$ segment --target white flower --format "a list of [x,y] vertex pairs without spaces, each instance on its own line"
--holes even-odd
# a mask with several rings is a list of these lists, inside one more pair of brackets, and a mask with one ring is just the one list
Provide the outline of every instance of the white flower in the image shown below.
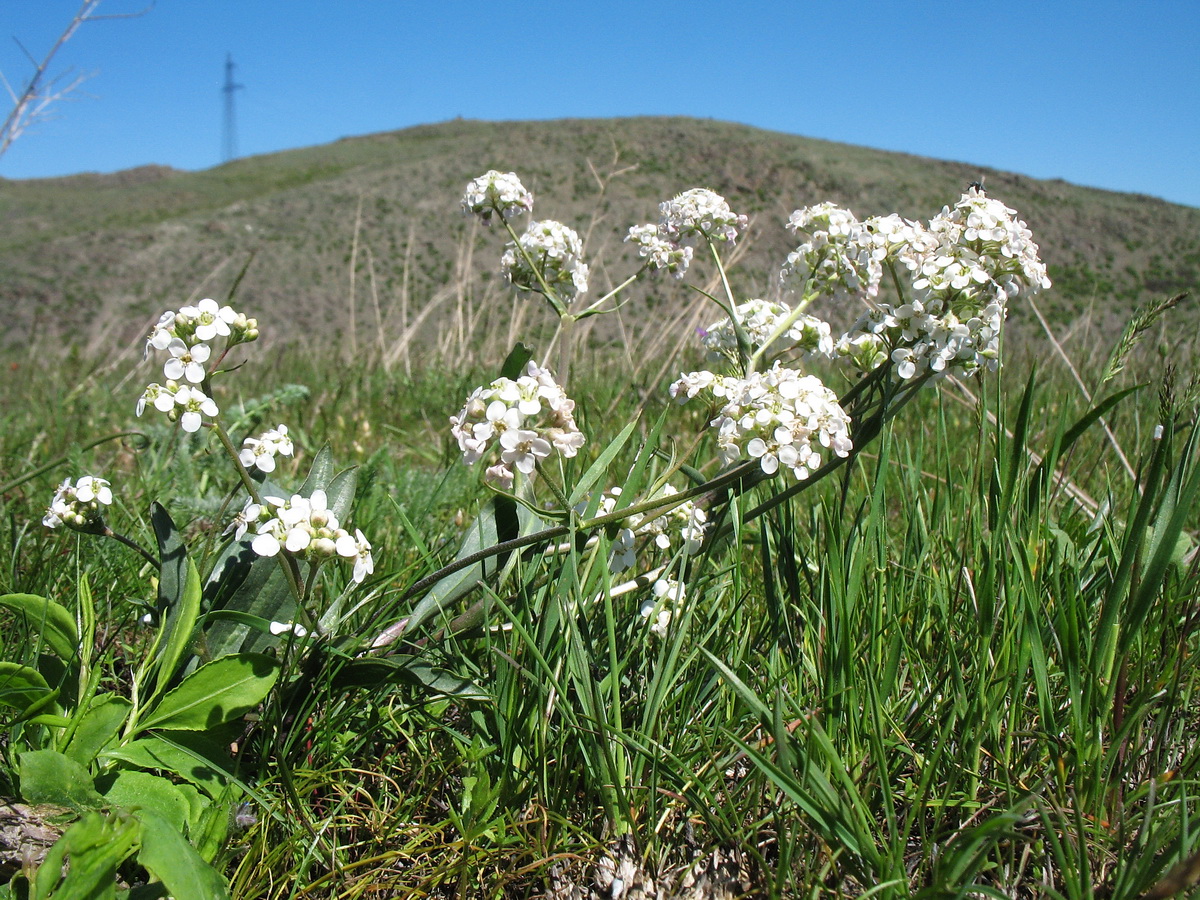
[[[752,352],[764,346],[793,312],[786,303],[752,299],[736,306],[734,312],[750,345],[747,349]],[[831,330],[828,323],[807,314],[800,314],[779,337],[788,339],[798,349],[809,355],[831,356],[834,348]],[[709,351],[711,357],[736,360],[740,357],[736,333],[732,320],[727,317],[712,324],[701,332],[701,342]]]
[[661,222],[659,228],[660,235],[667,240],[678,243],[698,237],[703,240],[734,243],[740,231],[748,222],[747,216],[734,214],[725,199],[711,190],[693,187],[670,200],[661,202],[660,207]]
[[187,320],[197,341],[209,341],[218,336],[230,336],[231,326],[239,316],[230,306],[219,306],[215,300],[205,298],[193,307],[184,307],[179,310],[179,316]]
[[267,430],[259,438],[247,437],[239,454],[239,458],[243,466],[247,469],[254,467],[265,473],[273,472],[276,467],[275,455],[292,456],[294,452],[294,445],[288,434],[287,426],[282,424],[276,428]]
[[172,311],[165,311],[161,316],[148,337],[143,354],[143,361],[147,358],[151,350],[164,350],[175,336],[174,329],[176,314]]
[[464,462],[471,465],[480,460],[494,443],[500,446],[500,464],[488,468],[486,478],[506,489],[511,489],[515,470],[527,475],[533,472],[538,461],[556,452],[566,458],[574,457],[586,441],[573,419],[574,401],[567,397],[548,370],[539,367],[531,361],[518,379],[501,378],[473,391],[458,414],[450,418],[451,430],[462,452]]
[[166,347],[171,356],[164,365],[164,375],[171,380],[185,379],[192,384],[200,384],[205,380],[206,372],[203,364],[208,360],[211,351],[207,344],[199,343],[189,347],[181,338],[173,338]]
[[568,302],[588,290],[588,266],[582,261],[583,249],[582,241],[574,230],[559,222],[547,220],[530,222],[528,229],[519,239],[519,247],[510,242],[501,260],[502,273],[515,286],[522,290],[542,292],[538,276],[552,289],[562,294]]
[[352,535],[340,525],[335,514],[329,507],[326,491],[317,489],[308,498],[298,494],[287,499],[271,496],[263,497],[268,511],[259,510],[251,514],[252,505],[242,512],[245,523],[257,522],[256,534],[251,543],[252,550],[259,556],[272,557],[283,551],[315,564],[335,556],[354,560],[353,579],[358,583],[373,572],[374,566],[370,544],[359,529]]
[[464,213],[479,215],[485,223],[490,223],[492,213],[498,213],[504,218],[511,218],[531,210],[533,205],[533,196],[522,184],[515,173],[501,173],[495,170],[490,170],[484,175],[473,179],[467,186],[461,202]]
[[882,277],[882,263],[876,258],[870,234],[850,211],[827,202],[793,211],[787,224],[788,229],[809,238],[789,255],[779,275],[784,286],[801,291],[808,295],[821,295],[836,300],[857,296],[871,298],[877,294]]
[[641,616],[651,621],[650,629],[652,633],[660,637],[665,637],[674,612],[672,607],[682,606],[685,595],[684,586],[674,578],[663,578],[655,581],[651,590],[653,596],[643,601],[640,610]]
[[758,460],[764,474],[772,475],[783,465],[799,480],[805,479],[822,464],[820,449],[827,448],[843,458],[853,449],[849,431],[850,419],[838,403],[836,395],[817,378],[784,367],[778,361],[768,371],[753,373],[745,378],[713,376],[711,393],[724,399],[724,406],[710,425],[717,430],[717,443],[722,459],[728,464],[736,462],[745,454]]
[[272,621],[268,627],[272,635],[278,636],[284,634],[291,633],[300,638],[306,637],[308,633],[307,629],[301,624],[290,622],[285,623]]
[[663,236],[660,225],[646,224],[631,227],[625,241],[634,243],[638,248],[640,257],[648,259],[651,265],[659,269],[665,269],[673,274],[677,279],[683,277],[691,262],[694,251],[691,246],[682,245]]
[[86,475],[79,478],[73,485],[70,479],[64,480],[56,489],[43,520],[43,526],[53,529],[61,525],[77,530],[91,531],[102,527],[102,517],[101,506],[112,505],[113,499],[110,482],[101,477]]
[[186,432],[193,433],[199,430],[203,421],[203,416],[214,417],[219,414],[219,409],[213,400],[198,389],[187,385],[181,385],[174,393],[174,405],[181,409],[180,421],[183,428]]

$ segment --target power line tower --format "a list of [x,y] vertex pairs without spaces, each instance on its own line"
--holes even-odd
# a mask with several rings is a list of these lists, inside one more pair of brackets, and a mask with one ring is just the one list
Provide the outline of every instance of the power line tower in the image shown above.
[[227,54],[227,59],[225,65],[225,82],[222,90],[224,97],[224,112],[222,142],[222,162],[228,162],[238,156],[235,112],[234,96],[236,90],[243,89],[244,85],[235,83],[234,76],[234,70],[235,66],[231,54]]

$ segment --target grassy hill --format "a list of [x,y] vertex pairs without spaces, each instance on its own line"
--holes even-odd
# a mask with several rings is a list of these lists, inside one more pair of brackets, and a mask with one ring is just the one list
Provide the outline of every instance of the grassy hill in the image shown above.
[[[735,289],[751,297],[775,290],[775,272],[794,242],[782,226],[791,209],[825,200],[835,200],[862,215],[895,211],[923,220],[954,199],[970,181],[984,179],[988,192],[1018,210],[1034,230],[1056,286],[1043,302],[1061,318],[1089,308],[1115,318],[1146,299],[1200,284],[1200,210],[1150,198],[1039,180],[974,166],[791,136],[722,122],[673,117],[537,122],[451,121],[246,159],[196,173],[151,166],[114,174],[0,182],[0,322],[5,346],[41,346],[65,336],[99,350],[134,341],[160,311],[199,296],[225,296],[249,260],[238,294],[240,307],[258,316],[274,339],[334,340],[349,328],[352,289],[357,320],[383,343],[414,327],[437,328],[451,306],[502,295],[495,272],[503,240],[458,213],[458,202],[467,180],[489,168],[516,171],[536,196],[535,217],[563,220],[585,234],[595,290],[622,278],[630,263],[621,240],[630,224],[657,220],[657,202],[691,186],[708,186],[753,220],[735,275]],[[454,299],[419,321],[423,308]]]

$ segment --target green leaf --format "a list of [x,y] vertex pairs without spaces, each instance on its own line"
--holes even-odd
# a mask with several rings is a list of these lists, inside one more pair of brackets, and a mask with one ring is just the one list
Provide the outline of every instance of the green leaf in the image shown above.
[[209,734],[185,732],[172,732],[168,735],[149,735],[104,752],[104,758],[117,760],[145,769],[153,769],[172,773],[190,782],[213,797],[222,793],[231,778],[232,760],[225,746]]
[[189,819],[190,808],[187,800],[177,788],[166,778],[136,771],[125,771],[119,773],[103,795],[109,806],[122,808],[131,812],[147,809],[154,811],[181,833],[185,833],[185,826]]
[[57,694],[49,686],[42,674],[31,667],[12,662],[0,661],[0,705],[8,706],[29,713],[30,709],[36,705],[43,705],[43,701],[51,701]]
[[533,351],[531,347],[523,342],[517,342],[506,358],[501,368],[500,377],[516,380],[524,373],[527,363],[533,358]]
[[605,449],[579,480],[568,501],[568,506],[572,508],[582,501],[593,486],[607,471],[608,467],[624,447],[640,422],[635,419],[626,425],[618,435]]
[[45,643],[60,659],[69,662],[77,657],[79,645],[79,638],[75,619],[67,610],[55,601],[31,594],[7,594],[0,597],[0,607],[6,608],[25,618],[27,624],[39,631]]
[[201,590],[199,575],[193,563],[188,557],[181,536],[165,508],[155,502],[152,506],[151,519],[158,541],[161,561],[159,585],[159,607],[163,614],[162,635],[157,661],[156,683],[152,697],[161,695],[175,675],[178,667],[193,640],[193,633],[200,610]]
[[127,699],[113,694],[106,693],[94,697],[64,752],[67,757],[86,767],[97,757],[107,744],[115,740],[131,709],[131,704]]
[[[86,815],[68,829],[51,849],[38,869],[33,886],[35,900],[105,900],[116,897],[116,876],[118,867],[132,854],[141,829],[137,820],[121,815],[106,816],[93,812]],[[70,865],[63,867],[68,858]]]
[[339,669],[334,678],[334,686],[340,688],[377,688],[384,685],[406,684],[422,688],[432,692],[464,699],[485,699],[489,696],[474,683],[447,670],[436,667],[414,656],[397,655],[380,658],[359,658],[350,661]]
[[[544,526],[544,520],[533,514],[526,506],[519,506],[509,497],[493,497],[482,508],[478,517],[469,528],[456,558],[461,560],[478,552],[494,546],[502,540],[530,533]],[[504,561],[502,557],[492,556],[442,578],[421,599],[410,614],[405,631],[411,631],[481,584],[484,579],[499,571]],[[509,534],[513,526],[511,519],[516,519],[517,534]]]
[[150,810],[145,809],[136,814],[142,825],[141,844],[138,860],[151,874],[162,882],[175,900],[229,900],[228,887],[219,873],[211,867],[169,822]]
[[228,611],[233,615],[227,617],[207,619],[204,625],[204,654],[209,660],[236,653],[260,652],[279,643],[278,637],[254,629],[248,621],[237,619],[237,613],[251,616],[260,621],[292,621],[295,613],[294,600],[277,558],[261,557],[254,553],[248,539],[233,543],[221,554],[205,589],[205,602],[210,609]]
[[209,729],[238,718],[258,705],[270,691],[278,675],[279,662],[262,654],[239,654],[222,657],[199,668],[163,697],[159,703],[140,723],[142,733],[153,728],[171,730],[200,730]]
[[75,761],[62,754],[52,750],[39,750],[22,753],[19,757],[19,774],[22,796],[26,802],[33,804],[43,803],[66,807],[80,811],[97,808],[103,805],[103,799],[93,787],[90,774]]

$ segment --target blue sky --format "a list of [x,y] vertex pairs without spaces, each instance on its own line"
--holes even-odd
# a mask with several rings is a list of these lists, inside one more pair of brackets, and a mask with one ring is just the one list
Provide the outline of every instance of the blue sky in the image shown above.
[[[222,85],[227,52],[237,64],[237,139],[244,156],[461,117],[495,120],[683,114],[738,122],[784,132],[983,165],[1200,206],[1200,0],[1010,0],[1004,3],[873,0],[811,2],[564,0],[515,3],[389,0],[160,0],[140,18],[92,22],[79,30],[56,59],[53,74],[95,73],[71,99],[56,106],[54,119],[34,125],[0,160],[0,177],[19,178],[114,170],[151,163],[198,170],[221,162]],[[12,84],[28,78],[31,68],[12,37],[40,58],[80,6],[80,0],[0,0],[0,70]],[[102,0],[100,14],[142,10],[144,0]]]

